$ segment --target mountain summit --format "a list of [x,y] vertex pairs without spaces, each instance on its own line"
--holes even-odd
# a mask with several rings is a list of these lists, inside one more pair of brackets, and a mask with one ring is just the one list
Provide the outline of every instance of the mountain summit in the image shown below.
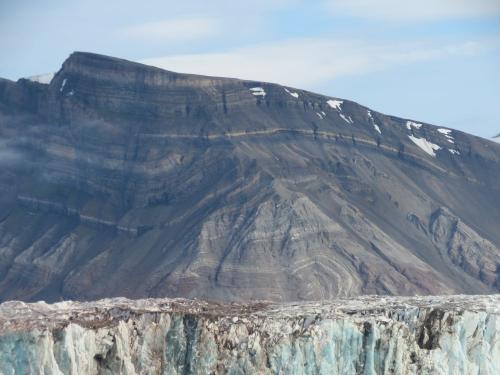
[[416,294],[491,293],[500,291],[500,145],[459,131],[381,114],[356,103],[270,83],[175,73],[120,59],[78,51],[70,56],[53,78],[12,81],[0,79],[0,300],[87,299],[116,296],[136,297],[165,296],[199,297],[218,300],[303,300],[367,294],[411,295]]

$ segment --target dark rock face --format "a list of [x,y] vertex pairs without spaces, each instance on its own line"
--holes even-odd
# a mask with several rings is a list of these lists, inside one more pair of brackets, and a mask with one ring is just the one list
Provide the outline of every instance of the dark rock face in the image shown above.
[[394,295],[498,292],[500,285],[500,145],[460,132],[375,113],[358,104],[267,83],[179,74],[109,57],[74,52],[48,85],[25,80],[0,82],[0,299],[92,299],[109,296],[143,297],[152,296],[178,296],[230,300],[262,299],[281,300],[316,299],[372,293]]

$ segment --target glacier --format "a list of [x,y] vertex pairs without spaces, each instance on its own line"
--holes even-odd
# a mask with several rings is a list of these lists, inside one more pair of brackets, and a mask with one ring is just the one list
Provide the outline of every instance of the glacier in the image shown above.
[[460,296],[390,297],[368,296],[327,301],[290,303],[252,302],[245,304],[222,304],[197,300],[175,299],[154,299],[132,300],[116,298],[91,302],[29,303],[11,301],[0,304],[0,374],[20,374],[317,374],[464,374],[493,375],[500,374],[500,295]]

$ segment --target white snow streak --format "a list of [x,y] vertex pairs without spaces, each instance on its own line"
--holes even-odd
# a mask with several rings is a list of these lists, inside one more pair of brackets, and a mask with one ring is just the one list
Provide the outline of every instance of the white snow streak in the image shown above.
[[328,100],[327,103],[330,107],[336,110],[341,118],[345,121],[350,124],[353,124],[353,121],[351,117],[350,116],[346,116],[342,113],[342,109],[341,106],[343,103],[343,101],[341,100],[336,100],[330,99],[332,100]]
[[266,94],[265,90],[261,87],[254,87],[249,89],[254,96],[265,96]]
[[328,100],[327,103],[330,107],[339,111],[341,111],[341,106],[343,103],[343,101],[341,100]]
[[62,84],[60,88],[60,92],[62,92],[67,82],[67,80],[68,79],[64,78]]
[[300,97],[298,96],[300,95],[296,92],[292,92],[290,91],[286,88],[284,88],[285,91],[293,97],[296,98]]
[[367,111],[368,116],[370,119],[372,123],[372,124],[376,131],[380,134],[382,134],[379,126],[376,124],[374,119],[370,110]]
[[452,131],[453,130],[442,128],[437,129],[438,132],[445,135],[449,136]]
[[422,124],[411,121],[407,121],[406,126],[408,130],[411,130],[411,127],[413,127],[417,129],[420,129],[422,126]]
[[441,147],[435,144],[430,142],[423,138],[419,138],[412,136],[414,135],[409,135],[410,140],[413,142],[426,153],[433,157],[436,157],[435,151],[439,150],[442,148]]
[[451,134],[452,130],[444,128],[440,128],[436,130],[442,134],[446,137],[447,141],[453,144],[454,144],[454,139],[452,135]]
[[350,116],[348,116],[346,117],[343,113],[339,112],[339,116],[345,121],[350,124],[353,124],[353,121]]

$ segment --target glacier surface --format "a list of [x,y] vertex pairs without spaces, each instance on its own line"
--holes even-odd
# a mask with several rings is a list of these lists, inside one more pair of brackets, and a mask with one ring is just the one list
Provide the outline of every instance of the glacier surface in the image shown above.
[[120,298],[100,300],[95,302],[27,303],[13,301],[0,304],[0,374],[290,374],[468,374],[495,375],[500,373],[500,295],[486,296],[394,297],[369,296],[329,301],[279,304],[263,302],[244,304],[220,304],[180,299],[157,299],[131,300]]

